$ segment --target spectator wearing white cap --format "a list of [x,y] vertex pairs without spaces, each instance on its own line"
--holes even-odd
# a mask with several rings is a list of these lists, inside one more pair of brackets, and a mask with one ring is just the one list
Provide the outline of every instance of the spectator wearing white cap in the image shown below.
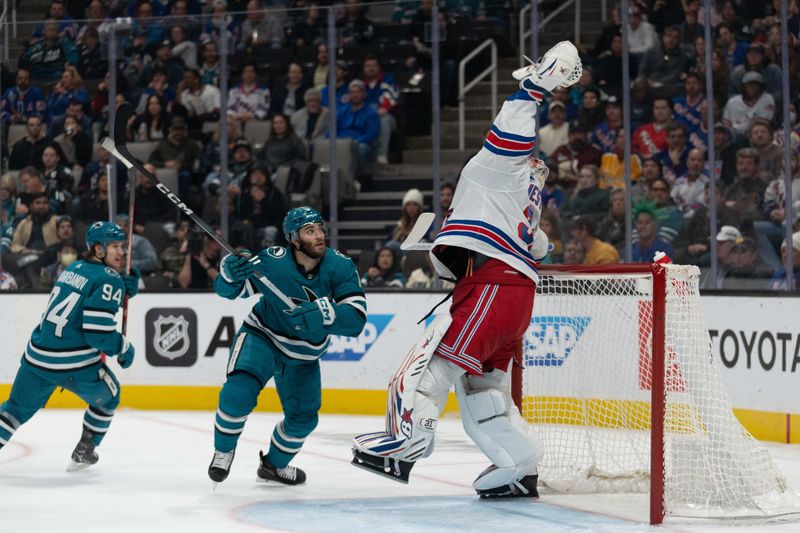
[[742,135],[746,134],[752,121],[757,118],[763,118],[769,121],[773,119],[775,111],[775,101],[771,94],[765,92],[765,85],[763,77],[759,72],[751,71],[743,75],[741,93],[729,99],[724,109],[723,116],[723,123],[731,127],[738,133]]
[[707,289],[710,288],[718,289],[722,288],[725,277],[729,274],[733,259],[732,250],[737,243],[742,244],[745,241],[739,229],[732,226],[726,225],[721,227],[716,237],[717,245],[717,274],[715,279],[710,271],[706,273],[701,282],[701,288]]
[[[401,218],[398,221],[386,245],[388,247],[398,249],[400,245],[407,237],[420,215],[423,211],[424,199],[423,195],[419,189],[413,188],[407,191],[403,198]],[[422,240],[429,240],[430,235],[426,235]]]
[[791,254],[792,271],[792,283],[794,292],[798,290],[798,274],[800,274],[800,231],[792,234],[791,245],[790,247],[785,239],[781,246],[781,254],[783,267],[775,271],[769,283],[768,288],[772,290],[786,290],[786,272],[785,267],[787,255]]

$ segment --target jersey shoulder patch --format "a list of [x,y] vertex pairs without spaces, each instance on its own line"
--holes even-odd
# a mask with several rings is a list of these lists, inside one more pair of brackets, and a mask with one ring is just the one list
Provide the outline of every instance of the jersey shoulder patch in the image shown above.
[[268,256],[278,259],[280,259],[286,256],[287,252],[286,248],[279,246],[273,246],[266,249],[266,252]]

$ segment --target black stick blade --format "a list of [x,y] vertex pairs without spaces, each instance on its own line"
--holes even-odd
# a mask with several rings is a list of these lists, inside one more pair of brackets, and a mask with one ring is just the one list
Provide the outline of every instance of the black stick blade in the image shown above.
[[134,114],[134,109],[130,103],[124,101],[116,110],[113,128],[114,134],[114,144],[117,146],[127,143],[127,126],[130,119]]

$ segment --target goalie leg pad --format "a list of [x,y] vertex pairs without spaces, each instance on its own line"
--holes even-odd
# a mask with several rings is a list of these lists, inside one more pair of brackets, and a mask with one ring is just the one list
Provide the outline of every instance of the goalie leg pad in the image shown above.
[[369,433],[357,436],[354,440],[354,450],[363,453],[370,453],[381,458],[386,457],[413,462],[423,457],[429,456],[432,450],[436,426],[447,399],[448,393],[454,382],[466,372],[461,367],[435,355],[422,373],[416,390],[405,390],[401,396],[397,398],[397,407],[391,407],[401,414],[390,421],[386,432]]
[[473,483],[474,488],[480,492],[512,484],[527,476],[537,475],[537,465],[543,455],[541,446],[531,427],[524,422],[510,395],[510,374],[496,369],[481,376],[463,375],[456,384],[456,392],[461,410],[462,422],[466,432],[491,461],[493,465],[483,471]]
[[433,354],[451,322],[450,315],[438,315],[426,330],[424,335],[410,351],[398,370],[390,381],[385,431],[355,436],[353,449],[354,457],[353,464],[388,476],[401,481],[407,481],[408,473],[416,460],[431,455],[434,435],[439,416],[444,407],[450,387],[465,372],[460,367]]

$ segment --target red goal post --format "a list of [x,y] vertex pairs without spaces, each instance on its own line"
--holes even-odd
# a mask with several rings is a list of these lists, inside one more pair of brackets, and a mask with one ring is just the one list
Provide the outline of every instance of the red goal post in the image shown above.
[[522,360],[514,365],[512,384],[514,398],[524,419],[532,425],[546,453],[539,467],[540,484],[560,492],[650,492],[650,523],[659,524],[666,515],[695,517],[772,516],[800,511],[800,498],[790,490],[764,447],[741,426],[734,416],[703,319],[697,266],[650,264],[586,265],[542,265],[531,323],[524,342]]

